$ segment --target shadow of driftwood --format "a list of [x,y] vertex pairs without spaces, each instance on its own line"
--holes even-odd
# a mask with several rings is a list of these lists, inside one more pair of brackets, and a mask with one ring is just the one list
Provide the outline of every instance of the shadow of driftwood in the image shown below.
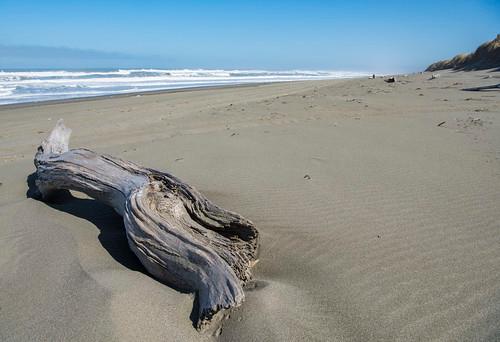
[[[82,199],[73,197],[68,191],[62,191],[49,202],[43,202],[47,205],[57,210],[65,212],[87,220],[96,226],[100,232],[98,238],[100,243],[115,260],[130,270],[137,271],[147,274],[147,272],[133,252],[129,248],[122,217],[120,216],[110,207],[92,199]],[[33,198],[39,200],[41,199],[35,185],[35,174],[31,174],[27,180],[28,186],[27,197]]]
[[[147,271],[136,256],[129,247],[125,229],[122,217],[115,212],[112,208],[93,199],[82,199],[72,196],[70,191],[62,190],[48,202],[44,201],[45,204],[57,210],[71,214],[84,219],[95,225],[100,231],[98,238],[103,247],[117,262],[131,270],[140,272],[149,276],[156,281],[158,280],[150,276]],[[25,196],[38,200],[42,200],[35,183],[36,174],[32,173],[27,178],[28,189]],[[197,296],[196,295],[190,317],[194,328],[198,320],[198,313],[199,309]],[[182,293],[190,293],[169,284],[159,281],[163,284]]]
[[499,84],[493,85],[483,86],[479,87],[467,88],[462,89],[462,90],[467,91],[489,91],[500,90],[500,82]]

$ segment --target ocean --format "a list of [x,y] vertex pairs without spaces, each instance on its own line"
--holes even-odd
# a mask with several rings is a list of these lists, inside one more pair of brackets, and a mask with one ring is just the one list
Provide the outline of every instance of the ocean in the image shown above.
[[359,72],[325,71],[305,71],[301,70],[283,71],[248,70],[165,69],[117,69],[115,70],[44,70],[0,71],[0,105],[86,97],[105,95],[174,89],[241,84],[327,79],[350,78],[367,76],[367,73]]

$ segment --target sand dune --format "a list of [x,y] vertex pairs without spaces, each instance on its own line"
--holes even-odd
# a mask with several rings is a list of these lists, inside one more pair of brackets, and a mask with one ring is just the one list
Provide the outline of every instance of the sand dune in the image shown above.
[[467,53],[457,55],[451,59],[439,61],[430,65],[425,71],[433,71],[446,69],[469,70],[480,70],[485,69],[500,68],[500,34],[498,34],[496,38],[481,45],[472,53],[467,54]]
[[[429,74],[409,75],[390,85],[380,79],[289,83],[125,97],[28,106],[0,107],[0,289],[0,339],[6,341],[104,340],[197,341],[211,340],[234,341],[494,341],[500,339],[500,126],[500,94],[497,90],[474,92],[461,90],[495,83],[496,72],[444,72],[439,79],[429,80]],[[215,202],[252,220],[261,231],[262,247],[254,281],[247,289],[247,301],[224,322],[220,334],[199,334],[192,326],[193,295],[175,291],[149,277],[127,246],[120,218],[110,209],[80,195],[68,201],[48,205],[26,197],[26,178],[34,169],[32,161],[37,144],[61,117],[74,131],[72,145],[113,154],[161,170],[167,170],[189,182]]]

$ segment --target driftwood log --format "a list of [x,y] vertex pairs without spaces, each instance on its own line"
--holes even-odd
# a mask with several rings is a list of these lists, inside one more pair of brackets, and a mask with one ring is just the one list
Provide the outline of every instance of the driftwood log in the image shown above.
[[71,130],[60,120],[49,136],[44,140],[35,155],[36,177],[35,183],[42,199],[47,201],[59,191],[77,190],[109,205],[123,217],[129,246],[150,274],[161,281],[186,291],[195,292],[198,297],[199,314],[196,326],[201,329],[214,319],[216,313],[240,305],[244,299],[243,285],[251,278],[251,267],[257,262],[258,232],[252,223],[238,214],[223,209],[211,202],[195,189],[173,175],[142,167],[136,164],[106,155],[100,155],[87,149],[68,149]]

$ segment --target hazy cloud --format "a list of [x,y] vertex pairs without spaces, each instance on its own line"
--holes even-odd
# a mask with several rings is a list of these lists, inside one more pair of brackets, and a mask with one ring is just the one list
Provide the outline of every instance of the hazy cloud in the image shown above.
[[0,69],[17,68],[111,68],[143,66],[157,66],[168,62],[169,61],[159,56],[142,56],[116,52],[110,52],[94,50],[78,49],[66,47],[55,47],[28,45],[10,45],[0,44]]

